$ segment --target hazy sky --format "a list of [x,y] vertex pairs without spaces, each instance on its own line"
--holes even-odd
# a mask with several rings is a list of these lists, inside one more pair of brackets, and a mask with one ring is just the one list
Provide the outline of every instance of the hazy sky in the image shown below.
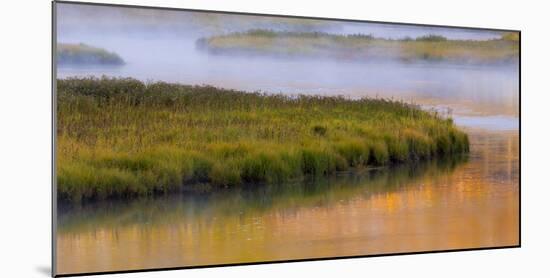
[[343,34],[371,34],[377,37],[393,38],[416,37],[428,34],[444,35],[450,39],[490,39],[500,37],[498,32],[491,31],[458,29],[434,27],[423,27],[391,24],[363,23],[305,19],[212,13],[151,9],[71,4],[59,3],[57,13],[58,35],[61,40],[64,36],[72,37],[78,34],[84,34],[111,32],[124,32],[131,36],[134,32],[150,31],[151,35],[162,35],[167,33],[192,31],[208,34],[217,34],[238,31],[243,31],[254,28],[261,28],[277,30],[302,31],[318,31]]

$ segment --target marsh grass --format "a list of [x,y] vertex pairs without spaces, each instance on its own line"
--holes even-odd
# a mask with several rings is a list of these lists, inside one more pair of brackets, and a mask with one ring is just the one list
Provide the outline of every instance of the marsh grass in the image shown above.
[[102,48],[92,46],[82,43],[77,44],[61,43],[57,43],[57,62],[60,64],[69,64],[73,65],[84,64],[116,65],[120,65],[124,64],[124,60],[116,53],[108,51]]
[[61,199],[74,201],[145,195],[174,191],[195,184],[204,183],[213,188],[243,185],[276,184],[311,177],[329,176],[339,171],[461,155],[469,151],[468,136],[456,128],[451,120],[402,102],[385,99],[350,99],[339,97],[269,95],[222,89],[208,86],[189,86],[159,82],[146,84],[133,79],[104,78],[64,78],[57,81],[57,166],[58,194]]
[[247,54],[268,55],[280,57],[318,57],[360,61],[391,60],[410,62],[419,60],[424,61],[442,61],[460,63],[490,64],[517,61],[519,52],[518,35],[514,33],[504,33],[500,39],[480,41],[472,40],[450,40],[445,37],[437,35],[429,35],[416,38],[390,39],[376,38],[371,35],[358,34],[354,35],[340,35],[318,32],[293,32],[256,29],[245,32],[239,32],[199,39],[197,43],[198,48],[216,54]]

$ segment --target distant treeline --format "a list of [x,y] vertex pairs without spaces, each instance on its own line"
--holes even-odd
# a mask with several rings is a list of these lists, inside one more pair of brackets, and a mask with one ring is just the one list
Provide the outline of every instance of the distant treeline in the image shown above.
[[371,35],[359,34],[342,35],[319,32],[293,32],[256,29],[243,32],[239,32],[199,39],[197,43],[198,48],[216,54],[266,55],[280,57],[302,57],[327,58],[360,61],[392,60],[409,62],[414,61],[438,61],[460,63],[489,64],[511,62],[517,61],[519,53],[518,34],[514,33],[504,33],[500,39],[486,40],[451,40],[439,35],[428,35],[415,38],[406,37],[399,39],[393,39],[377,38]]

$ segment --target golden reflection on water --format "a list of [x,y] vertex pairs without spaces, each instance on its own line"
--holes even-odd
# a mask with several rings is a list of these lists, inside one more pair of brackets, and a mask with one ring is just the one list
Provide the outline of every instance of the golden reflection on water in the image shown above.
[[57,236],[57,261],[58,273],[72,273],[233,263],[406,252],[518,245],[519,234],[519,140],[518,131],[496,133],[470,130],[471,150],[469,161],[446,167],[429,165],[418,169],[390,170],[369,174],[365,177],[348,176],[327,181],[314,187],[289,185],[283,189],[271,187],[250,193],[237,192],[191,197],[138,201],[127,204],[108,204],[61,211]]

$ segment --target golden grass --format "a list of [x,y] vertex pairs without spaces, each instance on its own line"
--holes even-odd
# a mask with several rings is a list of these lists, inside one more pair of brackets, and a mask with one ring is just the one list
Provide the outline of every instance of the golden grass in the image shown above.
[[405,103],[386,99],[361,99],[355,100],[338,97],[269,95],[228,90],[205,86],[189,86],[159,82],[147,84],[131,79],[87,78],[75,79],[58,80],[57,164],[58,192],[61,199],[74,200],[144,195],[177,190],[192,184],[205,183],[212,187],[248,184],[277,184],[310,176],[328,176],[336,172],[356,168],[385,165],[461,154],[469,151],[468,137],[454,126],[452,121]]

